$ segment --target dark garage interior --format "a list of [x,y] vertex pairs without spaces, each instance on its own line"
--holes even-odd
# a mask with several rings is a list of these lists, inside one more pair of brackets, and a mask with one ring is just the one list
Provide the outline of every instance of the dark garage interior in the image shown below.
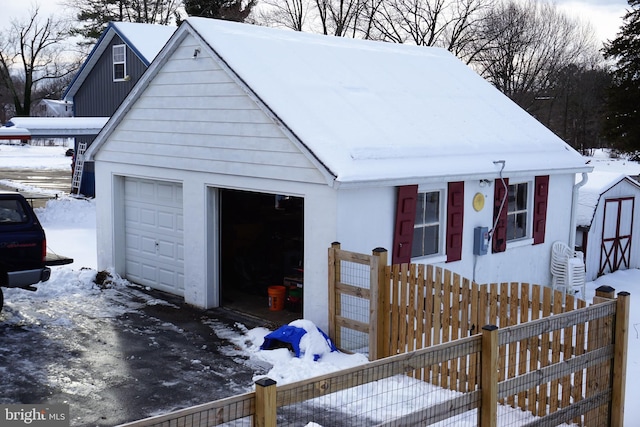
[[302,317],[303,271],[303,247],[304,199],[299,197],[225,189],[219,191],[220,202],[221,306],[265,319],[278,324],[286,323]]

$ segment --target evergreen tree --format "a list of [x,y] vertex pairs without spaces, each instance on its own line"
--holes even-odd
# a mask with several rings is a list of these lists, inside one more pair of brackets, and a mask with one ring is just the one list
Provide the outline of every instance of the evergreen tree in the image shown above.
[[247,1],[239,0],[184,0],[183,5],[188,16],[193,16],[219,19],[240,22],[244,22],[257,2],[257,0],[251,0]]
[[623,151],[630,152],[640,150],[640,11],[640,0],[628,0],[631,9],[626,12],[621,30],[615,39],[607,43],[604,50],[605,57],[615,62],[613,73],[613,82],[608,92],[607,107],[607,115],[603,128],[606,139],[615,147]]
[[110,21],[121,22],[130,22],[168,25],[174,23],[181,0],[84,0],[80,2],[72,0],[67,0],[67,5],[77,11],[76,16],[80,26],[72,30],[72,35],[80,36],[85,39],[79,44],[92,45],[100,36]]

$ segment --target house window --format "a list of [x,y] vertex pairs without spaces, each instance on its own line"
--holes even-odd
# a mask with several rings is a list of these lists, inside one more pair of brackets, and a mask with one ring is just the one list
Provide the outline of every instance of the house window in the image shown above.
[[112,49],[113,69],[113,81],[124,81],[126,76],[126,47],[123,43],[123,45],[114,45]]
[[529,198],[528,183],[519,183],[517,184],[512,184],[508,186],[508,200],[507,223],[507,241],[511,241],[527,237],[529,236]]
[[419,192],[417,195],[412,251],[411,258],[437,254],[440,253],[440,238],[442,226],[441,203],[441,195],[440,191],[434,191],[432,192]]

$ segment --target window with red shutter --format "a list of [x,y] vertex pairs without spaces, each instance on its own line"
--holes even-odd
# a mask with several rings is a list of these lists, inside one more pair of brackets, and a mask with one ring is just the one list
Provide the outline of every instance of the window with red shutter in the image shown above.
[[449,262],[461,260],[462,254],[462,241],[463,229],[464,207],[464,182],[452,182],[448,184],[447,217],[446,248],[447,262]]

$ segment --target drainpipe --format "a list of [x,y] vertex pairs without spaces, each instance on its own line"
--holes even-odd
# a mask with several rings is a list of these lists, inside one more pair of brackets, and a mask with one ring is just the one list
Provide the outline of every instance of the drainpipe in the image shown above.
[[588,174],[584,172],[582,174],[582,180],[573,186],[572,199],[570,226],[569,247],[572,251],[575,250],[576,223],[576,212],[578,200],[578,196],[579,188],[583,186],[587,183],[588,179]]

